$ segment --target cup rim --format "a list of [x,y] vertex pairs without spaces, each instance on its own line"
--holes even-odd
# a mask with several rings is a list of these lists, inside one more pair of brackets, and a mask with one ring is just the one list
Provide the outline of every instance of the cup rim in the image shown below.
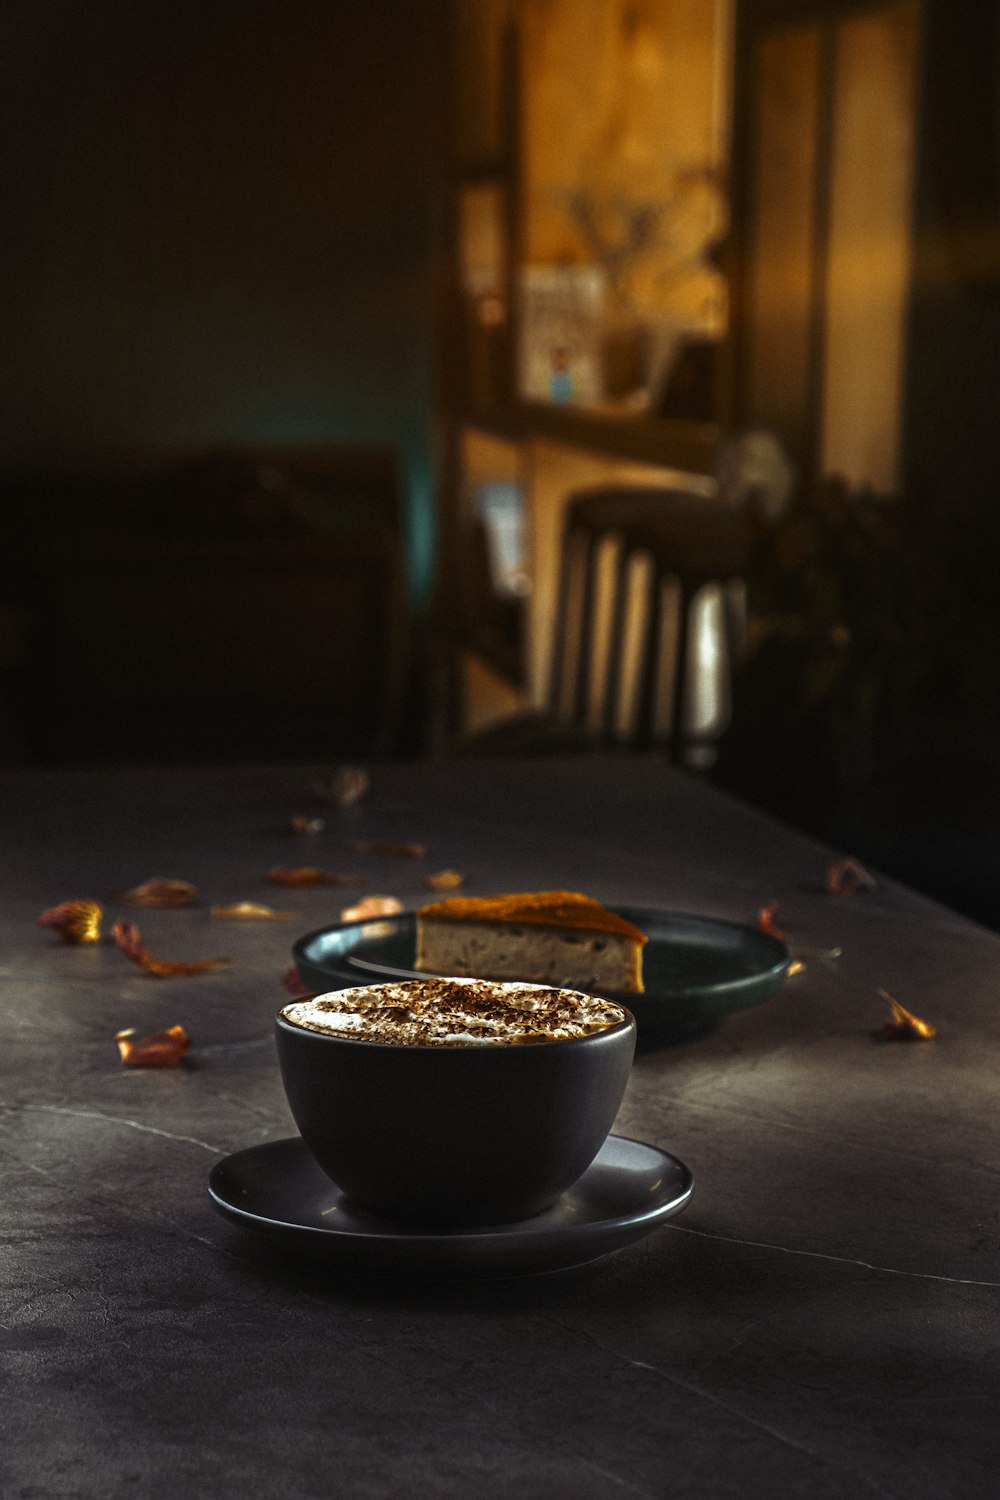
[[[626,1013],[624,1019],[609,1026],[578,1036],[546,1039],[527,1043],[490,1042],[429,1044],[375,1041],[321,1031],[299,1025],[285,1018],[283,1006],[275,1016],[275,1027],[297,1037],[304,1036],[321,1043],[347,1044],[353,1048],[384,1052],[443,1055],[448,1054],[506,1054],[539,1048],[574,1047],[618,1035],[627,1030],[637,1031],[637,1024],[633,1013],[624,1004],[615,1000]],[[292,999],[288,1004],[297,1003]]]

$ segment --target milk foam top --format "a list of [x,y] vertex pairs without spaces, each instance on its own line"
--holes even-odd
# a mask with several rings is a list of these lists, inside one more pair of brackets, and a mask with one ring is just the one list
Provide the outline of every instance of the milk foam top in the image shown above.
[[618,1004],[585,993],[528,983],[436,978],[351,988],[291,1003],[279,1013],[285,1021],[305,1029],[341,1038],[385,1044],[430,1046],[513,1045],[571,1039],[613,1027],[628,1019],[629,1013]]

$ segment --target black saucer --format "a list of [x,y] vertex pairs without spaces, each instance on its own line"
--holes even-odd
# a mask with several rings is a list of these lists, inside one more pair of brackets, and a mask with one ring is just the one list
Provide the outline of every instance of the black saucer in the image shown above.
[[212,1168],[208,1192],[217,1211],[241,1226],[277,1239],[290,1248],[305,1249],[355,1271],[410,1276],[456,1275],[466,1277],[512,1276],[563,1269],[593,1261],[643,1236],[684,1208],[694,1188],[691,1174],[681,1161],[650,1145],[611,1134],[581,1179],[550,1209],[530,1220],[460,1233],[436,1233],[400,1227],[348,1207],[339,1189],[320,1169],[299,1137],[263,1144],[232,1154]]

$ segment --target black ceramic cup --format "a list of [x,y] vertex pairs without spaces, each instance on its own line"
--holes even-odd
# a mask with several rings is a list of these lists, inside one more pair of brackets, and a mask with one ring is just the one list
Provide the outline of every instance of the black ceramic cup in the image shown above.
[[311,1154],[353,1205],[396,1222],[453,1230],[526,1220],[547,1208],[585,1172],[607,1137],[622,1101],[634,1054],[636,1025],[626,1010],[627,1019],[607,1029],[574,1038],[521,1044],[405,1045],[356,1040],[306,1029],[278,1015],[275,1026],[281,1074],[292,1116]]

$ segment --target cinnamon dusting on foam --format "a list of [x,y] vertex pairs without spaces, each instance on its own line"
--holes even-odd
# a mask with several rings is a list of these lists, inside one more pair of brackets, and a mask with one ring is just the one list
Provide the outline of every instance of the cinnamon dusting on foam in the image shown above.
[[352,988],[292,1003],[280,1010],[282,1019],[308,1030],[349,1039],[386,1044],[429,1046],[488,1045],[519,1045],[585,1036],[617,1025],[629,1018],[625,1008],[613,1002],[580,992],[527,983],[472,980],[430,979]]

